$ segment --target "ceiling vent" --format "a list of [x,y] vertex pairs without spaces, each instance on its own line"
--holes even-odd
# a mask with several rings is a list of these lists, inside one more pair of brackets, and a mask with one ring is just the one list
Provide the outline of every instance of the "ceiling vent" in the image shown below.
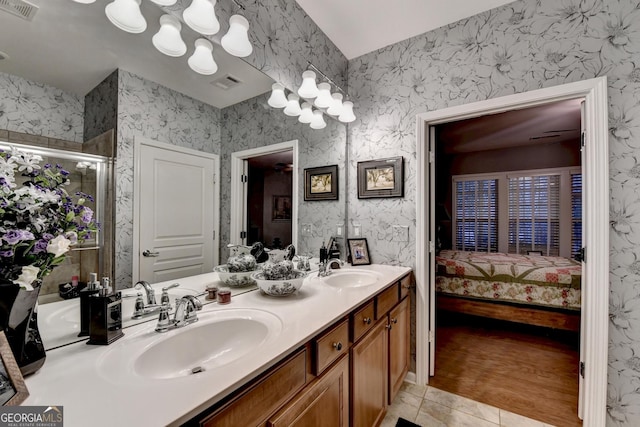
[[209,83],[216,86],[224,90],[228,90],[242,83],[239,79],[231,75],[228,74],[218,79]]
[[24,19],[28,21],[32,20],[38,10],[38,6],[32,4],[26,1],[22,0],[0,0],[0,11],[6,12]]

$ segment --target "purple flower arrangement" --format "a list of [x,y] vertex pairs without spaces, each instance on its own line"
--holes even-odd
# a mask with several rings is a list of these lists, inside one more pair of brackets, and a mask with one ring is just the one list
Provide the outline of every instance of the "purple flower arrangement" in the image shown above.
[[[87,200],[93,201],[92,196],[79,192],[72,198],[64,188],[69,184],[68,173],[59,165],[46,164],[40,167],[41,156],[13,149],[9,152],[0,150],[0,277],[28,290],[33,290],[33,283],[43,278],[64,261],[66,254],[72,246],[83,242],[99,229],[91,208],[84,205]],[[16,174],[22,175],[26,179],[20,185],[16,183]]]

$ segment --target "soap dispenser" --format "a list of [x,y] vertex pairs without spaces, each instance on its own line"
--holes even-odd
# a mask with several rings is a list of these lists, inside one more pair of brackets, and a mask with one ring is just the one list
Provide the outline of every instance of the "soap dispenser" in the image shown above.
[[109,278],[102,278],[101,288],[98,293],[89,297],[90,315],[89,333],[90,337],[87,344],[106,345],[110,344],[124,335],[122,331],[122,298],[120,292],[113,292],[111,286]]
[[97,279],[97,273],[90,273],[88,283],[86,287],[79,291],[80,303],[80,331],[78,337],[89,336],[90,312],[90,296],[97,295],[100,289],[100,285]]

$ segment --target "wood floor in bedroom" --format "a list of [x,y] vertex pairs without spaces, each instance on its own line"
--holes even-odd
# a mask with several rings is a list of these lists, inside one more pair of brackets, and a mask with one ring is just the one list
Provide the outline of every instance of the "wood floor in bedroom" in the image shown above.
[[526,326],[463,315],[439,313],[436,331],[436,375],[430,379],[429,386],[437,388],[556,426],[570,427],[583,425],[577,416],[579,345],[579,334]]

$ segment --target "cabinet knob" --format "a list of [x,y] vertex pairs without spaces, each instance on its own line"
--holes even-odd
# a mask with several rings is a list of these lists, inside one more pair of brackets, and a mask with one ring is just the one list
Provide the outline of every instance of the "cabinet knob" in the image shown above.
[[385,324],[385,328],[389,330],[393,329],[392,328],[392,324],[390,323],[386,325]]
[[410,289],[411,287],[411,285],[409,284],[402,284],[402,287],[406,289]]
[[343,346],[341,342],[336,342],[338,343],[333,343],[333,347],[338,351],[341,351]]
[[397,324],[397,320],[398,322],[397,318],[393,318],[392,320],[391,318],[391,322],[395,324]]
[[363,317],[363,322],[368,325],[372,324],[371,323],[371,318],[369,317],[365,317],[364,319]]

